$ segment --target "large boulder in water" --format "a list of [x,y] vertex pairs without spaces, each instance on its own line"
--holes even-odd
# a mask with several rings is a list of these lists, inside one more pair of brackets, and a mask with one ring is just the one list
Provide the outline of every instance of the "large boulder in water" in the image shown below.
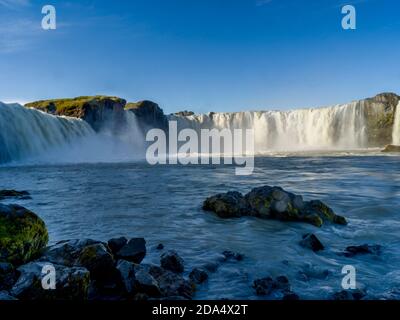
[[44,222],[36,214],[21,206],[13,204],[9,205],[0,204],[0,262],[8,262],[17,265],[25,263],[37,257],[48,243],[48,233]]
[[103,96],[81,96],[81,97],[62,99],[42,100],[26,104],[24,107],[33,108],[52,114],[60,116],[68,116],[82,119],[89,123],[95,131],[99,131],[105,126],[115,131],[117,131],[125,125],[124,108],[126,104],[126,100],[117,97]]
[[252,190],[244,196],[237,192],[229,192],[225,194],[219,194],[206,199],[203,204],[203,209],[207,211],[213,211],[220,217],[225,218],[245,216],[254,216],[262,218],[279,220],[284,221],[296,221],[309,223],[319,227],[325,222],[330,222],[343,225],[348,224],[345,218],[334,213],[332,209],[319,200],[306,201],[300,196],[286,191],[279,187],[263,186]]

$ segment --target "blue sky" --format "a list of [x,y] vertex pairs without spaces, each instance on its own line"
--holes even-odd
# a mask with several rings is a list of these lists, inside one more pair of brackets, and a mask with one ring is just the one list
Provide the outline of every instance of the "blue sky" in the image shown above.
[[[0,0],[0,101],[29,101],[48,98],[101,94],[121,96],[130,101],[149,99],[157,102],[167,113],[188,109],[196,112],[280,109],[336,104],[370,96],[383,91],[400,92],[400,1],[394,0],[221,0],[60,1],[12,0]],[[57,30],[47,31],[41,29],[41,7],[47,4],[55,5],[57,12]],[[357,9],[357,30],[342,30],[341,25],[341,6],[352,3]]]

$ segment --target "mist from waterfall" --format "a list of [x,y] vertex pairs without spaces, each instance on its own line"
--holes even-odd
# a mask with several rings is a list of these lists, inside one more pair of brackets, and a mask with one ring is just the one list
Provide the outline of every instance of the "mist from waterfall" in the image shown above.
[[55,116],[33,109],[26,108],[18,104],[6,104],[0,103],[0,163],[17,162],[26,161],[36,163],[79,163],[108,162],[131,161],[144,156],[144,134],[140,131],[136,116],[131,112],[126,111],[124,126],[117,133],[113,132],[106,126],[99,132],[95,132],[88,123],[80,119]]
[[367,142],[365,119],[362,102],[353,102],[353,103],[322,108],[312,109],[302,109],[290,111],[272,111],[228,113],[214,113],[206,115],[197,115],[182,117],[178,116],[173,118],[178,121],[178,128],[192,128],[198,131],[202,129],[222,128],[235,129],[239,128],[246,129],[254,129],[256,153],[265,153],[277,151],[335,150],[345,150],[366,148]]
[[397,104],[395,115],[393,129],[393,144],[396,145],[400,145],[400,101],[398,105]]

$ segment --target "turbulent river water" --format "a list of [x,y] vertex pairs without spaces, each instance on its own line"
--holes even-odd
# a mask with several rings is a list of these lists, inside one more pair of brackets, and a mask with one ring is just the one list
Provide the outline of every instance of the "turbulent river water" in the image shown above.
[[[160,252],[155,249],[158,243],[163,243],[167,249],[174,249],[184,258],[187,273],[194,267],[218,260],[222,251],[231,250],[244,253],[244,261],[223,263],[217,271],[211,274],[208,282],[198,287],[195,299],[212,298],[258,299],[251,287],[252,281],[257,277],[287,275],[296,293],[303,299],[324,299],[341,289],[342,267],[349,264],[356,267],[358,286],[366,288],[370,298],[378,297],[400,298],[400,185],[399,156],[380,156],[367,152],[357,155],[347,153],[265,157],[256,157],[254,174],[250,176],[235,176],[233,166],[184,166],[178,165],[150,166],[144,162],[59,164],[11,164],[0,166],[0,187],[30,191],[33,200],[16,201],[37,213],[46,221],[52,243],[62,239],[81,238],[92,238],[103,240],[118,236],[146,237],[148,252],[144,262],[158,263]],[[230,190],[248,192],[251,188],[267,184],[280,186],[290,191],[304,195],[305,199],[321,199],[349,221],[349,226],[326,225],[319,229],[310,225],[246,218],[222,220],[211,213],[201,211],[202,200],[213,194]],[[347,245],[382,244],[382,254],[378,256],[368,255],[349,258],[338,255]],[[305,232],[314,232],[327,248],[316,254],[297,245]]]

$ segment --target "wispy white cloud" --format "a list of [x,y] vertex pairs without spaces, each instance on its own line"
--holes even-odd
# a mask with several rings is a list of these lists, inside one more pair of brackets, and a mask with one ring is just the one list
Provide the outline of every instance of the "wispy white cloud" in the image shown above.
[[0,6],[6,7],[10,9],[13,9],[21,7],[25,7],[30,5],[31,0],[0,0]]
[[39,35],[41,30],[39,25],[37,21],[33,21],[22,19],[7,21],[0,21],[0,53],[11,53],[23,50],[29,48],[33,44],[35,40]]

